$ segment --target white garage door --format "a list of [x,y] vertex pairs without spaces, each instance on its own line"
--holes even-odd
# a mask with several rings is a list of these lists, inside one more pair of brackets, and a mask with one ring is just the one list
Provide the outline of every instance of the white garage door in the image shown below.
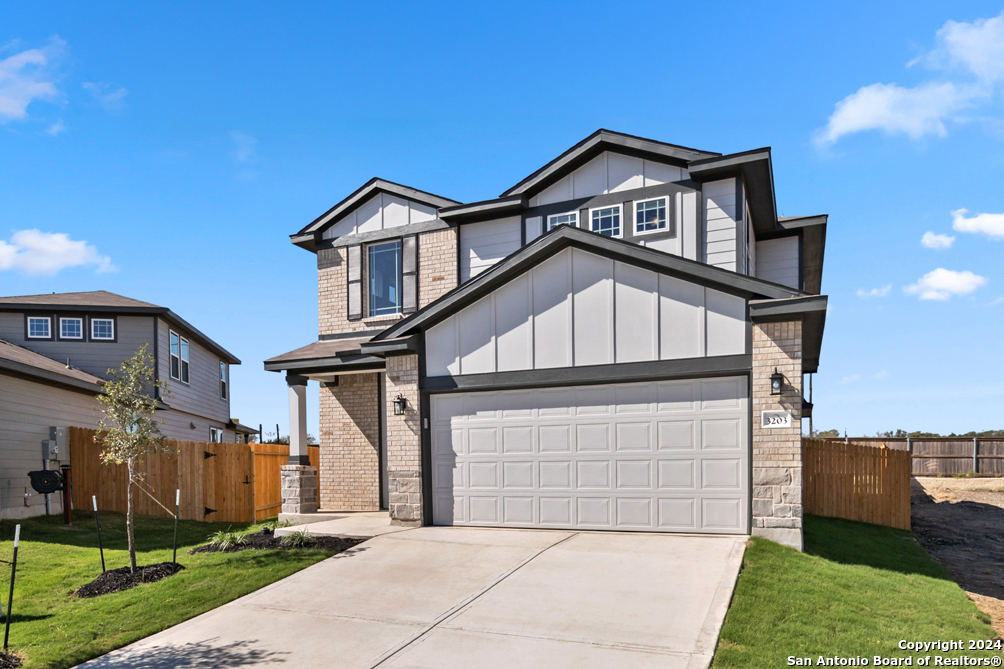
[[432,396],[433,523],[459,525],[724,533],[748,533],[749,475],[747,378],[731,378],[436,395]]

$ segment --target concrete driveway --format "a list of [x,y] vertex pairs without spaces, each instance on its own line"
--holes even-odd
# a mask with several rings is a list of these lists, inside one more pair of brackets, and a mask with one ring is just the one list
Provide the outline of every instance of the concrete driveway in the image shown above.
[[393,669],[475,667],[479,669],[625,667],[695,668],[708,666],[740,566],[745,538],[642,534],[427,527],[379,536],[245,597],[84,665],[93,668],[229,667],[266,666]]

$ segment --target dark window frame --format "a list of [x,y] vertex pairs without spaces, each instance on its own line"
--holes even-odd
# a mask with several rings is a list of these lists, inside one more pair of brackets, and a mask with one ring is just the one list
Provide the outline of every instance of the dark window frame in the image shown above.
[[[191,341],[174,330],[169,329],[169,375],[171,379],[176,380],[187,385],[191,385],[190,363],[191,351]],[[175,356],[171,339],[173,336],[178,338],[178,354]],[[175,376],[174,359],[178,359],[178,372]],[[187,356],[184,354],[187,349]]]
[[[403,314],[404,304],[404,295],[403,264],[404,256],[403,239],[397,239],[385,240],[364,246],[365,253],[360,255],[364,257],[364,269],[363,278],[366,288],[364,310],[366,319],[392,318]],[[372,265],[372,253],[375,248],[396,245],[398,257],[397,268],[397,311],[373,314],[372,286],[371,282],[373,278]]]
[[229,371],[227,363],[223,361],[220,361],[220,396],[221,400],[228,400]]

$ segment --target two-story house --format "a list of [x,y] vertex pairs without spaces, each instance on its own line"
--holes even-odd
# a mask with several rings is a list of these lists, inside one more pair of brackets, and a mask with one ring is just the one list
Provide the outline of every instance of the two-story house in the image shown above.
[[[315,484],[324,509],[388,509],[393,523],[760,534],[801,547],[801,419],[812,407],[802,399],[803,375],[817,370],[827,302],[820,289],[827,216],[778,218],[770,148],[725,155],[599,130],[493,199],[466,204],[375,178],[292,236],[293,243],[317,255],[320,334],[312,344],[265,361],[265,369],[288,373],[292,441],[290,465],[285,470],[284,513],[313,511]],[[305,388],[309,379],[321,382],[319,474],[307,459]]]
[[[26,472],[42,467],[42,441],[50,439],[50,427],[98,427],[100,408],[95,399],[109,373],[145,345],[155,361],[155,376],[168,388],[158,404],[162,432],[173,440],[233,442],[251,430],[230,419],[230,366],[241,363],[236,357],[169,309],[104,291],[0,297],[0,515],[6,517],[29,515],[25,494],[31,493]],[[62,452],[50,465],[69,462],[69,453]]]

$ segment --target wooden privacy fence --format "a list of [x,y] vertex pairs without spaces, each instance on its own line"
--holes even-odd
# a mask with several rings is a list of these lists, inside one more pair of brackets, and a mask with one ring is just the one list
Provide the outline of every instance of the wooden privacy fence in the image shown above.
[[[278,514],[281,507],[280,467],[288,461],[288,445],[167,441],[173,452],[147,455],[140,460],[139,469],[143,476],[141,486],[155,497],[159,504],[139,490],[134,490],[135,513],[167,517],[173,516],[175,489],[181,489],[180,514],[181,519],[215,522],[252,522]],[[128,475],[126,465],[104,465],[100,459],[102,445],[95,441],[95,430],[72,427],[70,431],[70,457],[72,468],[72,504],[75,509],[91,509],[91,495],[96,496],[100,510],[126,512]]]
[[971,472],[981,475],[1004,475],[1004,439],[996,438],[961,438],[848,438],[848,443],[877,446],[884,445],[890,449],[907,451],[912,454],[912,474],[928,476],[964,474]]
[[910,456],[908,452],[886,448],[819,439],[803,438],[804,513],[848,519],[910,530]]

